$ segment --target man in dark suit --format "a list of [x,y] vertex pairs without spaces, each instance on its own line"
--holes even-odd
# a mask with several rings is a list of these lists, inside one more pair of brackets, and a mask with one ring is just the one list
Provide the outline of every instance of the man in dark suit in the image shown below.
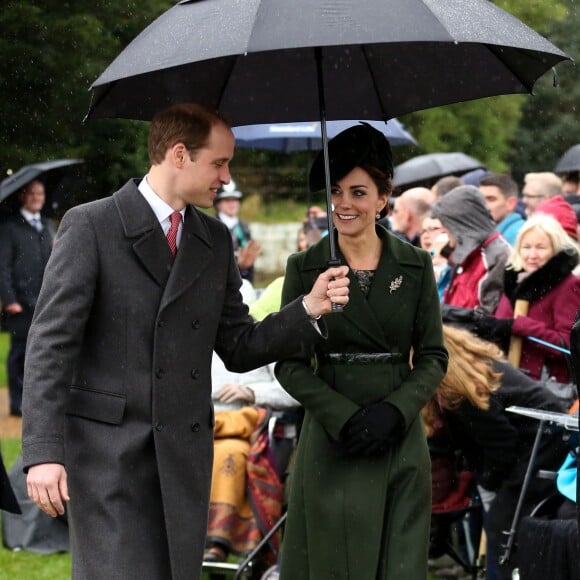
[[23,380],[26,340],[40,289],[44,272],[52,246],[53,234],[52,224],[40,214],[45,202],[45,187],[40,181],[34,180],[26,185],[20,193],[21,206],[20,211],[3,222],[0,227],[0,300],[2,304],[3,328],[11,334],[11,346],[7,361],[10,405],[10,415],[21,416]]
[[193,580],[200,578],[207,521],[212,460],[214,415],[211,400],[211,357],[214,349],[231,371],[244,372],[320,341],[326,326],[316,318],[331,311],[331,302],[348,303],[347,267],[333,268],[321,273],[310,292],[259,323],[253,322],[239,292],[241,280],[234,256],[231,236],[226,226],[193,206],[211,207],[219,188],[230,181],[229,164],[234,152],[234,135],[221,116],[196,104],[180,104],[155,115],[149,130],[150,170],[143,180],[130,181],[111,197],[73,208],[63,218],[45,276],[29,337],[24,386],[23,456],[29,495],[48,515],[62,514],[67,500],[74,578],[86,580],[109,578]]

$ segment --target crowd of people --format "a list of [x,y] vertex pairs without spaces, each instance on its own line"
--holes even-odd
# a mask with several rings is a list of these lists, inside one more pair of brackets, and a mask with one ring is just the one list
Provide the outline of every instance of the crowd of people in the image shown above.
[[[227,122],[205,108],[177,106],[156,117],[150,132],[151,171],[139,182],[130,182],[108,201],[73,209],[62,221],[54,250],[51,224],[40,215],[45,195],[41,181],[33,181],[21,191],[22,210],[0,227],[0,289],[5,329],[12,333],[9,360],[10,414],[21,415],[24,382],[24,459],[30,497],[50,516],[64,513],[71,488],[70,524],[75,574],[91,577],[107,558],[113,574],[132,567],[137,557],[143,577],[187,577],[187,569],[250,552],[282,515],[284,471],[267,448],[275,435],[267,430],[272,413],[293,412],[296,443],[279,578],[416,580],[427,576],[432,508],[457,493],[462,471],[470,472],[469,500],[480,499],[487,538],[487,579],[508,579],[521,562],[524,546],[500,564],[539,425],[505,410],[512,405],[563,413],[571,411],[575,392],[563,388],[576,380],[570,357],[572,328],[580,308],[580,265],[577,176],[542,172],[526,174],[521,191],[511,175],[481,172],[474,181],[447,175],[429,187],[414,187],[393,196],[393,164],[390,146],[383,134],[363,123],[346,130],[328,143],[334,233],[342,268],[327,269],[330,243],[325,211],[309,207],[284,273],[257,295],[253,286],[255,261],[262,247],[239,216],[242,193],[228,184],[233,142]],[[557,471],[572,451],[557,429],[543,435],[534,468]],[[552,481],[533,480],[522,503],[525,514],[556,489]],[[213,165],[219,159],[209,190],[187,190],[187,180],[202,164]],[[320,154],[312,165],[309,182],[313,192],[324,187],[324,167]],[[190,203],[214,208],[218,222],[191,208]],[[119,525],[117,533],[103,541],[108,519]],[[129,495],[139,486],[148,495],[147,504]],[[96,472],[104,477],[104,485],[89,495]],[[346,305],[341,315],[329,315],[332,301]],[[137,518],[144,523],[137,535],[126,523]],[[192,119],[203,120],[203,135],[192,129]],[[186,537],[180,530],[196,516]],[[119,275],[131,281],[120,290]],[[170,140],[166,128],[180,129]],[[82,245],[83,260],[74,259]]]

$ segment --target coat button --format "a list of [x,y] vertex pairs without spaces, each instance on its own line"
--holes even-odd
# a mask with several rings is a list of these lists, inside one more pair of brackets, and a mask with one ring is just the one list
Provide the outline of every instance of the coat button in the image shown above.
[[192,328],[196,330],[200,328],[200,324],[199,320],[196,320],[192,322]]
[[163,377],[165,370],[161,368],[157,368],[159,369],[156,369],[155,374],[156,378],[160,379]]
[[155,429],[156,431],[160,431],[162,430],[164,426],[162,422],[158,421],[155,424]]
[[191,372],[191,377],[195,380],[197,380],[199,378],[200,374],[198,369],[193,369]]
[[196,422],[191,425],[191,430],[194,432],[198,432],[200,429],[200,424]]

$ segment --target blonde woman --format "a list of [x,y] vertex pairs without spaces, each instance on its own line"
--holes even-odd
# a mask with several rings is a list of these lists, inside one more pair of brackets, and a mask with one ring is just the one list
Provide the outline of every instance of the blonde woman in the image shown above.
[[[505,411],[508,406],[515,405],[562,412],[566,410],[564,404],[539,382],[534,381],[504,360],[497,346],[483,341],[467,331],[459,328],[443,326],[444,343],[449,353],[448,369],[435,397],[423,411],[433,465],[433,497],[453,492],[452,485],[444,489],[443,484],[450,479],[449,462],[445,462],[445,452],[459,453],[466,463],[466,467],[474,472],[479,491],[486,509],[486,527],[490,560],[488,566],[494,569],[505,540],[503,530],[509,530],[526,471],[538,424],[534,421]],[[566,455],[566,448],[559,433],[543,435],[535,465],[538,469],[557,470]],[[522,513],[526,514],[550,492],[554,482],[535,478],[531,482],[524,500]],[[511,569],[517,565],[517,556],[510,560],[510,564],[497,569],[498,578],[511,579]]]
[[[504,292],[494,317],[483,317],[476,322],[476,332],[480,337],[501,342],[506,346],[512,334],[523,337],[523,346],[520,367],[534,379],[540,379],[543,375],[553,377],[559,382],[565,383],[570,381],[569,370],[563,353],[551,347],[529,339],[531,337],[566,349],[570,348],[570,331],[576,312],[580,306],[580,279],[572,273],[579,260],[578,247],[555,218],[545,214],[537,214],[526,221],[519,233],[513,250],[509,258],[504,278]],[[514,307],[516,300],[526,300],[529,304],[527,316],[518,316],[514,321]]]

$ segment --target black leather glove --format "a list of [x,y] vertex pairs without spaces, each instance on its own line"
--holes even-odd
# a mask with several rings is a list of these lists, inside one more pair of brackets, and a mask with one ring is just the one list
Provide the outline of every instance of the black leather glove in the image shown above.
[[392,404],[382,401],[362,408],[353,415],[342,428],[340,437],[343,448],[347,454],[354,455],[371,456],[385,453],[393,442],[403,433],[404,419],[399,410]]
[[474,320],[474,333],[483,339],[497,343],[505,347],[508,343],[512,333],[513,319],[496,318],[492,316],[482,314],[478,314]]

